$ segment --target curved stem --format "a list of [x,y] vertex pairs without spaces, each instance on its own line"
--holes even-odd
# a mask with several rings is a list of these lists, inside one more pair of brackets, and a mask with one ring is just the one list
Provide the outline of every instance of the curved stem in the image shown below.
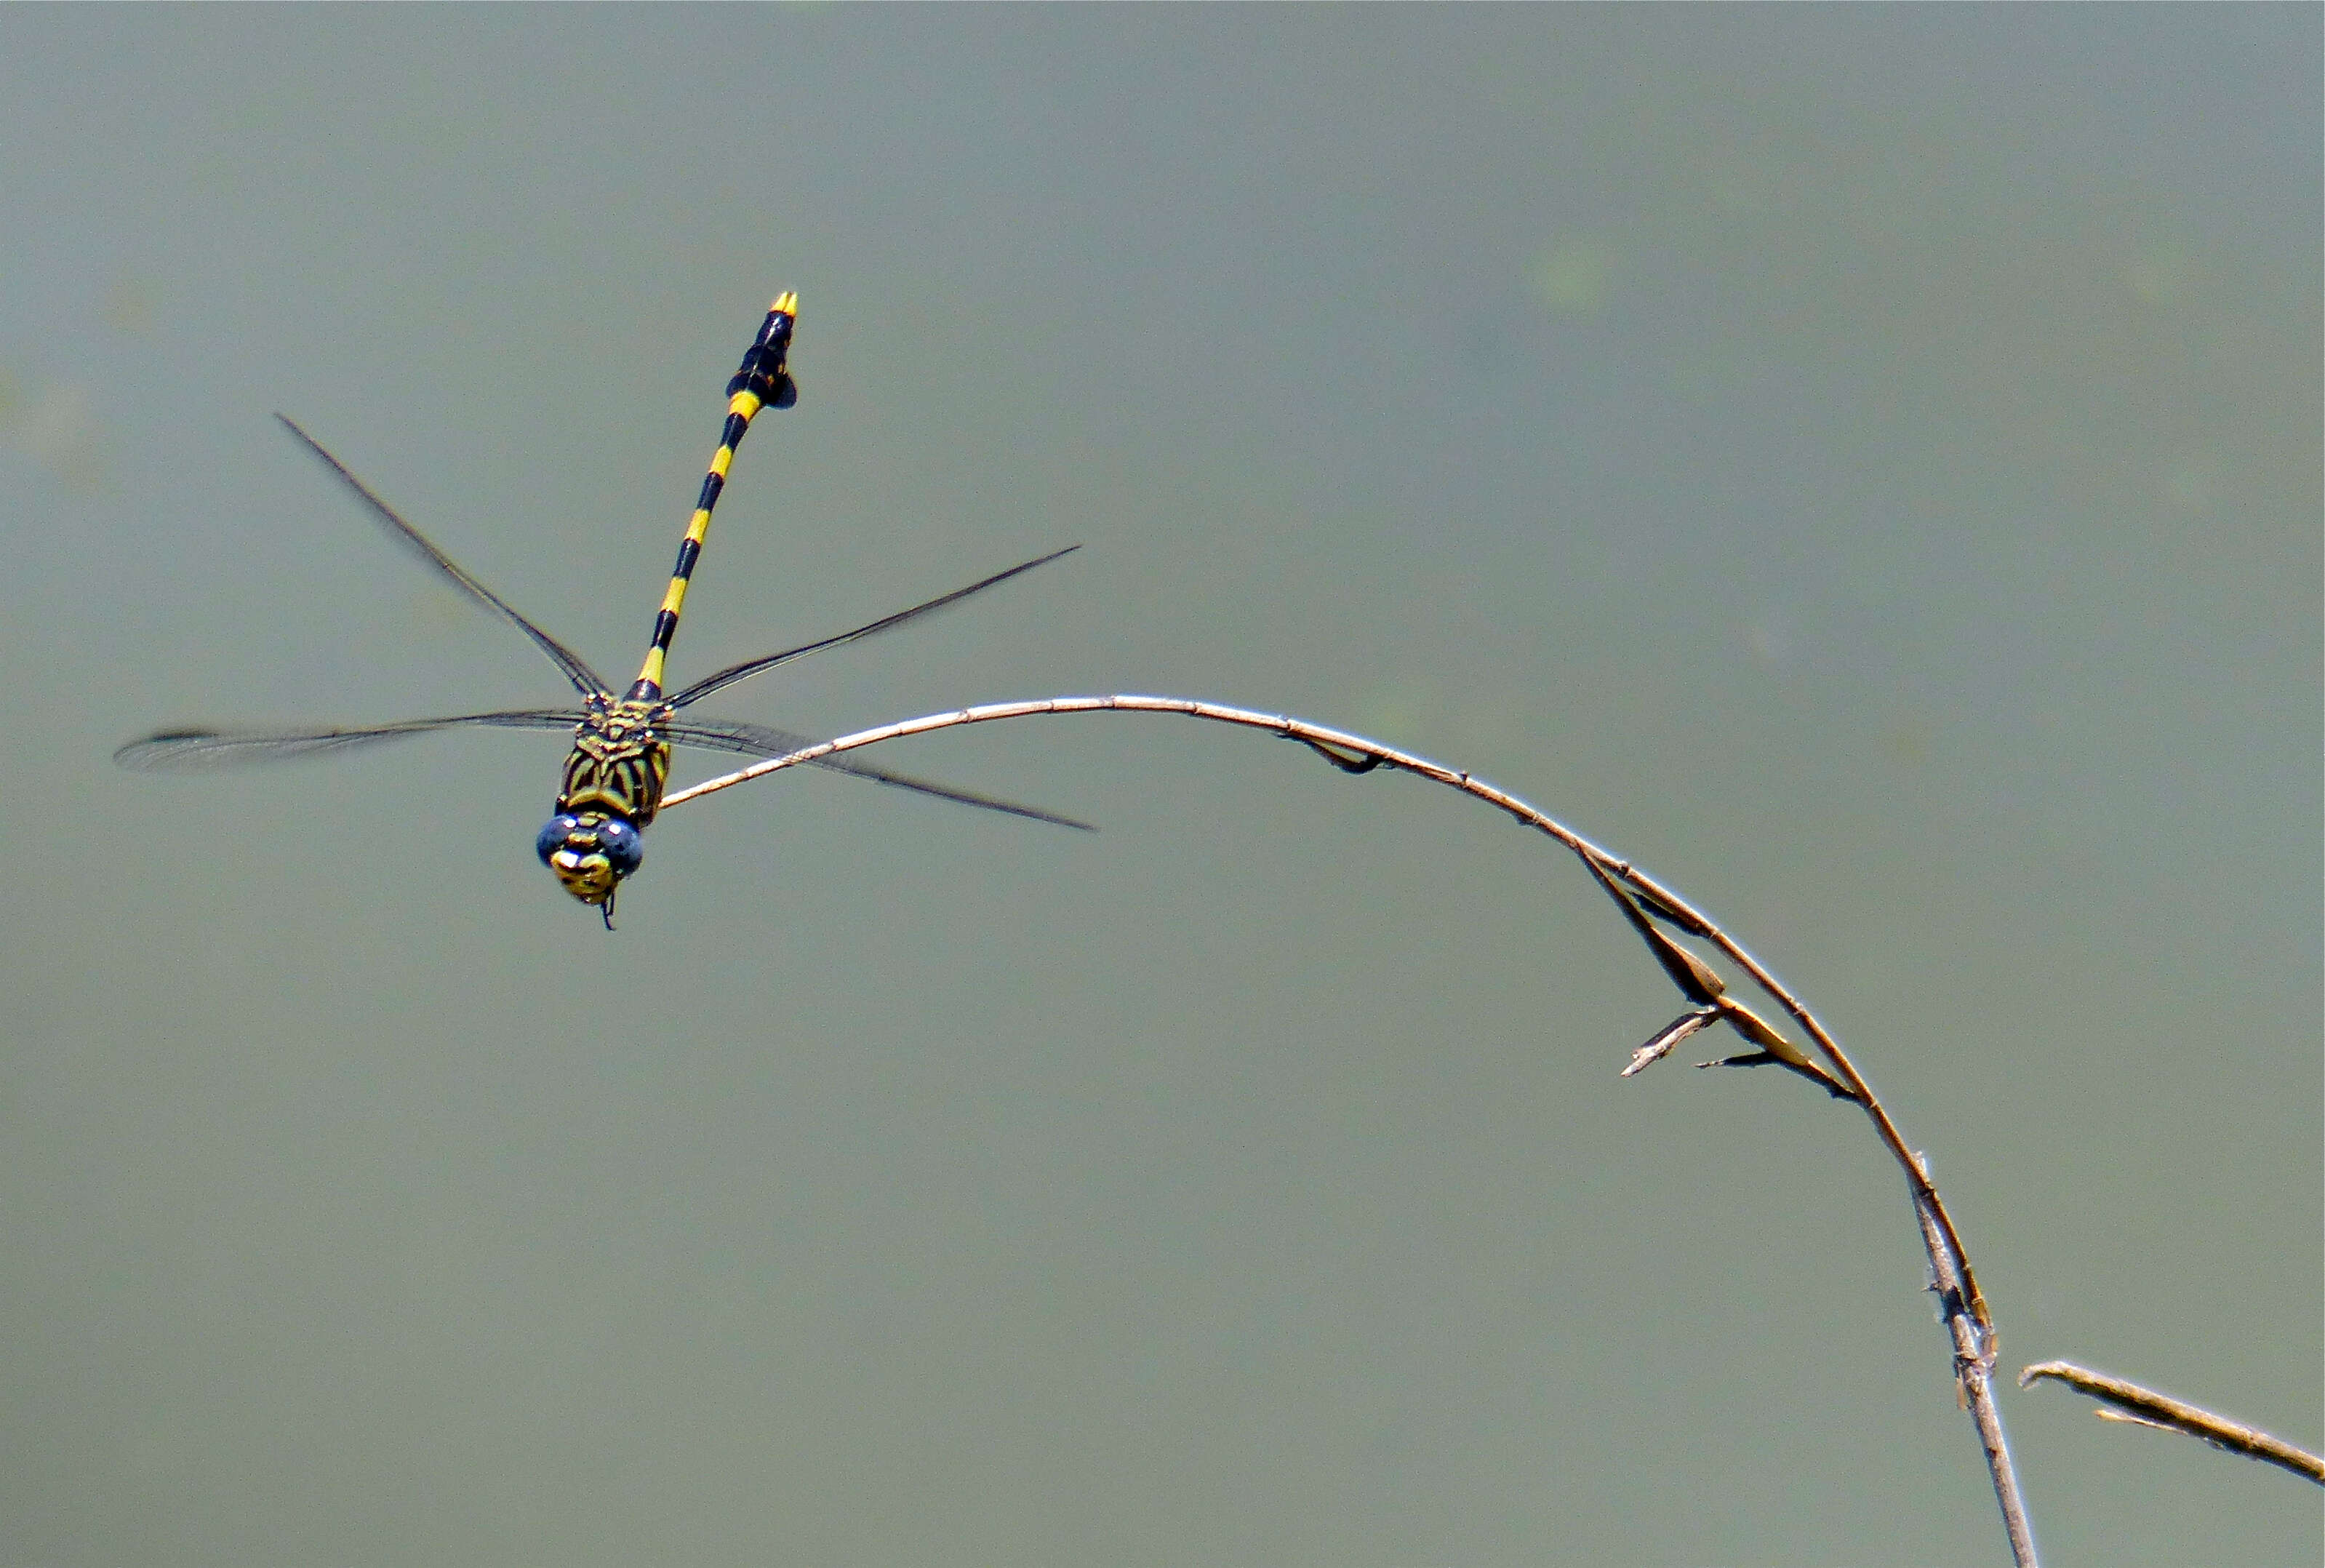
[[1921,1157],[1836,1038],[1775,974],[1713,921],[1651,876],[1522,799],[1467,773],[1358,735],[1291,718],[1192,699],[1140,694],[1072,696],[980,705],[879,726],[757,763],[665,796],[662,810],[785,769],[881,742],[968,725],[1025,718],[1093,712],[1164,713],[1255,728],[1301,742],[1346,772],[1366,772],[1385,766],[1431,780],[1485,802],[1557,842],[1638,895],[1650,910],[1711,943],[1753,978],[1807,1032],[1848,1097],[1867,1114],[1883,1146],[1904,1174],[1931,1264],[1941,1317],[1952,1341],[1957,1388],[1978,1429],[2016,1568],[2036,1568],[2035,1547],[1991,1384],[1997,1337],[1961,1239]]

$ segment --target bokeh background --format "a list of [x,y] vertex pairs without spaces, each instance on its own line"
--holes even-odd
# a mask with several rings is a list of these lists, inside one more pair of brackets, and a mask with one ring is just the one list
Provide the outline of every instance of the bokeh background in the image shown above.
[[[2005,1558],[1900,1183],[1860,1119],[1783,1076],[1616,1070],[1677,1005],[1580,869],[1478,806],[1408,779],[1348,779],[1264,737],[1157,718],[1042,719],[893,747],[881,760],[1099,821],[1088,838],[799,773],[671,813],[608,937],[533,860],[562,742],[476,732],[324,763],[183,779],[117,772],[112,748],[162,724],[356,722],[560,699],[533,651],[416,571],[269,419],[290,411],[481,577],[617,676],[634,669],[740,351],[776,289],[800,290],[799,401],[745,446],[676,647],[678,676],[845,627],[1063,543],[1087,549],[968,609],[737,689],[722,711],[827,733],[981,700],[1128,689],[1211,697],[1360,729],[1491,776],[1649,866],[1728,922],[1827,1012],[1935,1163],[2001,1317],[2005,1365],[2075,1356],[2316,1443],[2320,1413],[2320,14],[2314,8],[11,10],[0,14],[0,649],[5,649],[0,1556],[12,1563],[1941,1564]],[[2317,1563],[2317,1495],[2278,1472],[2092,1419],[2074,1396],[2005,1395],[2038,1531],[2055,1563]]]

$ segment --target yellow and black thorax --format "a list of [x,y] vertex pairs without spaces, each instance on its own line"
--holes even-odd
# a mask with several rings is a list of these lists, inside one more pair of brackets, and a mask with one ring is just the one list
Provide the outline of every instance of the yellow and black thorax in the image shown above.
[[658,700],[617,699],[599,692],[586,699],[554,809],[557,815],[601,815],[622,818],[641,830],[650,824],[659,808],[668,776],[672,748],[664,732],[673,715],[671,706]]

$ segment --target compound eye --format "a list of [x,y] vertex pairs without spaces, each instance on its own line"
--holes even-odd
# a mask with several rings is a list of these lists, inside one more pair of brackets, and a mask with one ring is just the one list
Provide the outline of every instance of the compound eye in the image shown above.
[[616,876],[625,877],[637,868],[643,858],[642,835],[634,825],[621,819],[610,818],[597,825],[597,833],[599,847]]
[[556,851],[564,847],[571,837],[582,831],[582,825],[579,818],[570,814],[560,814],[550,820],[541,830],[537,838],[536,848],[538,857],[545,866]]

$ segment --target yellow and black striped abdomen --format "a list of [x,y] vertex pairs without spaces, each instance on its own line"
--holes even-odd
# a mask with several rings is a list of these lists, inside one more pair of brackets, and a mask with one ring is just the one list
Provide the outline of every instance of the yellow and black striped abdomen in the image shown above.
[[585,722],[578,728],[554,811],[559,815],[597,814],[624,819],[640,830],[649,825],[659,809],[671,763],[671,747],[661,730],[672,715],[663,704],[594,698],[585,707]]
[[668,651],[682,610],[689,584],[705,541],[711,518],[737,449],[753,419],[764,406],[789,407],[797,394],[786,368],[787,353],[796,319],[797,295],[787,292],[774,302],[727,389],[730,400],[718,446],[711,460],[681,544],[664,598],[654,619],[648,653],[628,697],[635,700],[651,700],[662,694]]

